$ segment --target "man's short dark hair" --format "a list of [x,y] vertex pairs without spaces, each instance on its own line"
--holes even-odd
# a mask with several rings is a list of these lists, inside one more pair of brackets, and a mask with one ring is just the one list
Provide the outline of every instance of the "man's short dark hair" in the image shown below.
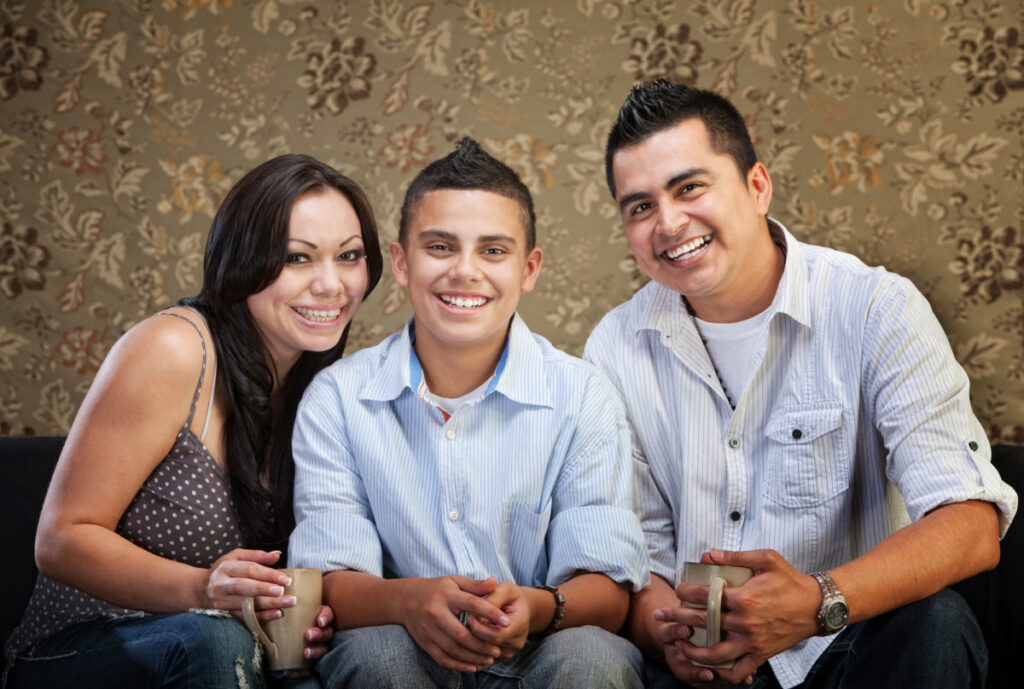
[[614,199],[616,192],[612,164],[614,154],[621,149],[638,143],[659,132],[692,118],[702,120],[708,132],[712,151],[732,157],[743,178],[758,159],[743,117],[728,99],[713,92],[659,79],[634,85],[621,109],[608,137],[605,156],[606,180]]
[[535,215],[531,194],[515,172],[509,167],[489,154],[474,140],[464,136],[457,143],[454,151],[426,166],[414,179],[408,188],[402,205],[398,239],[402,246],[406,246],[408,226],[418,201],[428,193],[439,190],[479,190],[491,192],[513,200],[520,206],[523,225],[525,230],[527,251],[532,250],[536,244]]

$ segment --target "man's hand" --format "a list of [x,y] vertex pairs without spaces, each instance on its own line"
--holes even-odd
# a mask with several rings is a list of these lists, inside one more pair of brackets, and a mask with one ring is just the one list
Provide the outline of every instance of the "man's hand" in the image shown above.
[[[800,573],[775,551],[728,552],[715,550],[702,556],[702,563],[744,566],[754,570],[754,576],[742,586],[724,589],[723,596],[722,630],[726,633],[721,642],[708,649],[696,647],[687,639],[671,640],[673,626],[706,627],[706,610],[682,607],[658,609],[656,618],[668,623],[659,628],[659,641],[672,644],[683,656],[670,658],[668,649],[665,658],[679,678],[694,685],[726,686],[748,680],[765,660],[818,632],[816,616],[821,600],[820,588],[812,577]],[[706,603],[709,587],[682,583],[676,590],[680,601],[702,605]],[[733,664],[733,668],[698,668],[692,662],[710,665]],[[683,634],[676,628],[675,636]]]
[[483,598],[495,592],[496,584],[494,577],[482,581],[459,576],[448,576],[431,579],[406,579],[401,605],[403,624],[412,638],[440,665],[459,672],[475,672],[482,668],[490,666],[501,653],[499,646],[476,637],[459,619],[463,611],[500,629],[511,625],[509,617],[499,608]]
[[502,610],[509,620],[509,624],[504,627],[498,626],[487,620],[474,615],[469,617],[469,629],[477,638],[500,648],[500,658],[505,659],[510,657],[523,648],[529,634],[531,615],[529,606],[521,588],[511,582],[502,582],[496,586],[493,592],[488,597],[488,602]]

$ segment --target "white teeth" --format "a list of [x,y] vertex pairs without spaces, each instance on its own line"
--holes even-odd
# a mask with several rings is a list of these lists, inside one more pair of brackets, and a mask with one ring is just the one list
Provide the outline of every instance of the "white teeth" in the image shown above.
[[704,247],[711,240],[711,236],[704,236],[690,241],[673,250],[666,252],[666,256],[671,260],[676,260],[684,257],[689,258],[688,254],[694,253]]
[[337,319],[341,311],[340,309],[320,310],[301,307],[293,307],[294,310],[307,320],[323,322],[328,322]]
[[440,295],[440,299],[447,304],[455,306],[459,308],[475,308],[484,305],[487,301],[487,299],[482,297],[473,298],[455,297],[444,295]]

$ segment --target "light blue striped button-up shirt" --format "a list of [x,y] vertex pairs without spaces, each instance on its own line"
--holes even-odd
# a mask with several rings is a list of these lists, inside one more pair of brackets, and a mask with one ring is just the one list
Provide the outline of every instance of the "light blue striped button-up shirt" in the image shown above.
[[649,564],[640,523],[634,509],[630,433],[621,402],[607,380],[588,363],[559,351],[515,317],[496,373],[480,402],[463,405],[446,422],[444,413],[418,394],[422,373],[410,339],[410,325],[375,347],[346,357],[319,373],[307,389],[298,411],[294,432],[296,526],[289,543],[290,566],[357,570],[387,577],[462,575],[481,579],[489,576],[527,586],[556,585],[581,572],[602,573],[637,590],[649,583]]
[[[642,519],[654,572],[673,583],[676,566],[713,548],[730,550],[775,549],[803,573],[834,568],[862,554],[902,526],[941,505],[971,499],[990,500],[999,507],[1002,534],[1016,510],[1017,496],[990,464],[990,445],[969,404],[968,381],[927,301],[908,280],[880,268],[870,268],[851,255],[801,243],[772,220],[772,235],[787,246],[785,268],[753,366],[754,374],[733,413],[693,321],[678,294],[652,282],[602,320],[589,338],[584,356],[606,372],[623,395],[638,444],[633,453],[649,467],[639,486]],[[799,684],[831,638],[814,637],[769,660],[783,688]]]

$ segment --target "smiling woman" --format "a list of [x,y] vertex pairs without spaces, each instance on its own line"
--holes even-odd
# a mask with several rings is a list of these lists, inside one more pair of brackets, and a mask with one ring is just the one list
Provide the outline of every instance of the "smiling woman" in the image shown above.
[[[100,368],[71,429],[43,507],[36,544],[40,576],[22,622],[8,640],[8,686],[181,686],[201,674],[203,686],[264,685],[252,635],[235,618],[246,596],[255,597],[261,619],[274,619],[296,599],[282,594],[289,577],[276,570],[293,524],[291,433],[297,403],[314,373],[342,356],[351,317],[381,276],[382,262],[373,214],[359,186],[338,172],[308,156],[286,155],[268,161],[246,174],[228,194],[213,220],[205,256],[201,294],[136,325],[115,345]],[[322,607],[315,627],[306,632],[306,658],[320,657],[331,638],[332,611]]]

